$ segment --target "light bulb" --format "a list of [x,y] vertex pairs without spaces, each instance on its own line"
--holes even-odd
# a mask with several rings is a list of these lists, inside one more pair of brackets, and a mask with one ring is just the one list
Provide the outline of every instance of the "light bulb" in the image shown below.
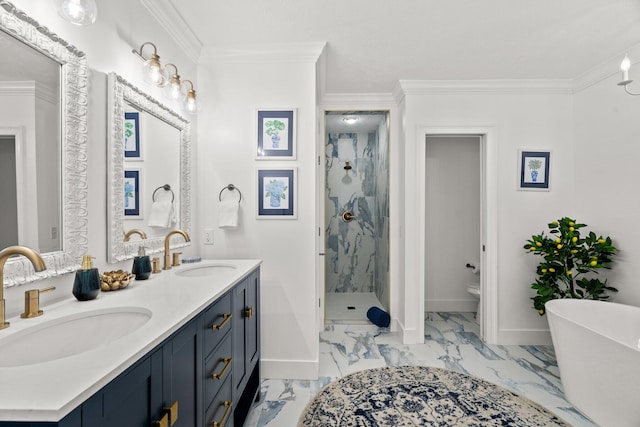
[[621,63],[620,67],[621,71],[626,72],[628,72],[629,71],[631,66],[631,62],[627,54],[625,54],[625,56]]
[[60,16],[67,21],[73,24],[82,26],[91,24],[95,22],[97,15],[97,8],[95,0],[58,0],[57,11]]
[[196,99],[195,90],[191,89],[190,89],[187,94],[184,106],[185,111],[190,114],[196,114],[198,111],[199,106]]
[[146,82],[153,85],[164,87],[168,82],[165,69],[164,68],[159,61],[159,56],[153,54],[151,58],[143,63],[143,77]]

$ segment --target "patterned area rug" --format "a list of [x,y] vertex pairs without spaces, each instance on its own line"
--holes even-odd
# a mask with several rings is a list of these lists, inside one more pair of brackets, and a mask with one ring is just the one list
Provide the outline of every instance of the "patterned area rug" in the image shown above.
[[365,370],[348,375],[329,384],[308,405],[299,422],[298,427],[355,426],[359,427],[406,426],[508,426],[519,427],[542,426],[571,426],[541,406],[506,389],[478,378],[452,371],[431,367],[401,366]]

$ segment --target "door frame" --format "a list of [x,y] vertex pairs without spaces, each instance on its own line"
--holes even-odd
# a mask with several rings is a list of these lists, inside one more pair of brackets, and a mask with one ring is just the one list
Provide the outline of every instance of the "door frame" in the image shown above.
[[[482,309],[482,319],[479,318],[481,339],[490,344],[497,343],[498,322],[497,303],[498,297],[497,290],[497,206],[497,148],[495,127],[491,126],[436,126],[424,125],[417,128],[417,189],[416,193],[418,212],[417,222],[418,232],[417,238],[418,260],[421,265],[418,272],[418,283],[422,284],[418,290],[420,300],[424,306],[425,285],[426,217],[426,152],[427,136],[466,135],[480,136],[481,186],[481,205],[480,209],[481,227],[480,257],[481,271],[481,295],[480,302]],[[424,325],[424,309],[422,309],[420,315]]]

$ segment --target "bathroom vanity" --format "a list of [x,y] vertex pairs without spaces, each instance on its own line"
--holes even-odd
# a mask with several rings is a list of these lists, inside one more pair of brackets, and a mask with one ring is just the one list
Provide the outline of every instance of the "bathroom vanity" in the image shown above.
[[[95,301],[79,302],[72,298],[44,308],[44,315],[36,319],[10,319],[11,325],[0,337],[0,426],[52,426],[71,427],[144,426],[177,427],[242,425],[259,388],[260,372],[259,300],[260,260],[207,261],[166,270],[144,281],[134,281],[122,291],[102,293]],[[38,352],[28,346],[41,346]]]

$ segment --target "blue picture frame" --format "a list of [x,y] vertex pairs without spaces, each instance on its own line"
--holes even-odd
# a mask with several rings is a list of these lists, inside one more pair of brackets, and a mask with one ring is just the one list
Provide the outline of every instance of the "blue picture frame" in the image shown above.
[[521,190],[536,190],[549,191],[550,151],[532,151],[520,150],[520,156],[519,179],[520,181],[519,186]]
[[141,218],[140,193],[140,187],[141,174],[140,170],[125,170],[124,173],[123,189],[124,193],[124,215],[127,217],[134,217]]
[[124,157],[130,160],[141,159],[140,129],[139,122],[139,112],[125,112],[124,129],[125,133],[124,138]]
[[259,168],[257,171],[257,193],[258,197],[257,204],[258,205],[257,214],[257,219],[295,219],[297,215],[296,184],[297,172],[296,168]]
[[296,145],[295,138],[296,109],[257,109],[257,159],[270,159],[291,160],[295,159],[295,149]]

